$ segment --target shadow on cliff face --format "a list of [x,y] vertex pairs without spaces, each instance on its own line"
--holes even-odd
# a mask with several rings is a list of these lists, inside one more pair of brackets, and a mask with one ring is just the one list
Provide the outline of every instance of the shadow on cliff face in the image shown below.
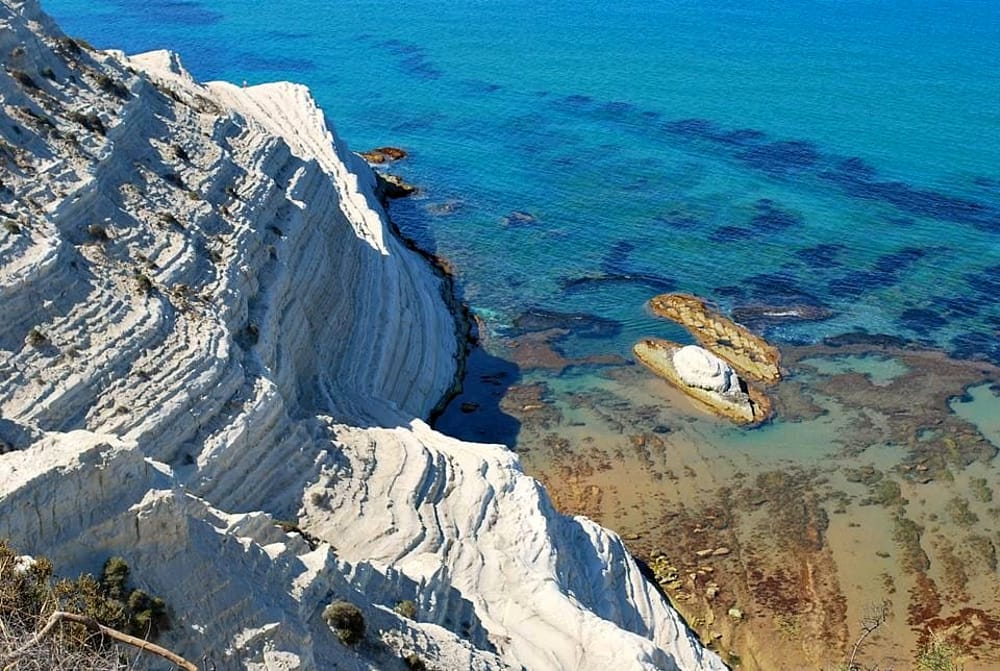
[[499,443],[511,448],[515,446],[522,422],[501,410],[500,404],[509,388],[521,380],[520,368],[510,361],[491,355],[481,346],[476,346],[468,356],[461,392],[452,399],[434,422],[434,428],[450,436],[466,441],[485,443]]
[[13,451],[25,449],[40,438],[41,433],[29,426],[20,424],[11,420],[0,417],[0,455]]

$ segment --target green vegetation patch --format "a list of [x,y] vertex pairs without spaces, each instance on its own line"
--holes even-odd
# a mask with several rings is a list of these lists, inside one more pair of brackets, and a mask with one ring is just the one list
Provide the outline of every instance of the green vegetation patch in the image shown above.
[[979,520],[978,516],[969,509],[969,503],[966,499],[955,497],[948,502],[946,509],[954,523],[960,526],[968,528],[976,524]]
[[[27,642],[34,633],[40,630],[55,611],[65,611],[90,618],[105,626],[148,641],[154,641],[170,627],[166,605],[162,598],[151,596],[130,584],[130,568],[121,557],[112,557],[105,564],[99,579],[87,573],[73,580],[55,578],[52,562],[43,557],[34,558],[20,556],[5,540],[0,540],[0,620],[3,624],[0,639],[0,658]],[[55,634],[46,639],[45,646],[38,646],[37,654],[52,655],[51,659],[73,660],[74,668],[119,668],[117,654],[113,654],[111,642],[80,624],[64,622]],[[36,657],[26,656],[8,669],[30,668]]]
[[905,505],[908,501],[902,497],[900,485],[894,480],[887,478],[878,481],[870,487],[871,495],[861,503],[869,505],[874,504],[880,505],[886,507],[893,507],[899,505]]
[[927,555],[921,546],[920,539],[923,529],[912,520],[898,513],[894,518],[893,538],[900,550],[901,563],[909,571],[925,571],[929,569],[930,563]]
[[352,645],[358,642],[363,638],[365,631],[365,623],[363,615],[358,607],[352,603],[345,601],[335,601],[325,608],[322,616],[329,626],[335,630],[339,639],[346,645]]
[[973,478],[970,482],[969,490],[973,498],[978,501],[984,503],[992,502],[993,498],[993,490],[989,486],[987,480],[984,478]]
[[417,607],[414,601],[410,600],[403,600],[396,604],[394,611],[398,614],[409,619],[415,619],[417,614]]

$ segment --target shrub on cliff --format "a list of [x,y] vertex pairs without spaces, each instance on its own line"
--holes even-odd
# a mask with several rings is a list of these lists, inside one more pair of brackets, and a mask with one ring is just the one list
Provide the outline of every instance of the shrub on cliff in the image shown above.
[[323,615],[324,619],[336,632],[338,637],[344,644],[352,645],[362,639],[365,631],[365,624],[363,616],[359,608],[350,602],[344,601],[335,601],[325,608]]
[[122,661],[120,651],[112,646],[112,637],[100,626],[150,642],[169,627],[164,600],[150,597],[142,591],[129,587],[129,566],[120,558],[111,558],[106,562],[100,580],[86,574],[74,580],[54,579],[52,562],[45,558],[20,557],[6,540],[0,541],[0,667],[7,669],[119,669]]
[[92,112],[86,113],[79,111],[71,111],[68,115],[69,119],[89,130],[102,136],[106,136],[107,129],[103,122],[97,114]]
[[403,659],[403,662],[410,671],[428,671],[428,668],[425,662],[415,653],[407,654]]
[[48,343],[48,338],[38,327],[32,327],[32,328],[26,337],[26,343],[35,348],[40,348]]
[[41,558],[35,560],[19,557],[6,541],[0,539],[0,624],[0,664],[6,669],[59,669],[84,668],[102,671],[118,669],[119,660],[113,650],[92,644],[88,639],[87,631],[73,626],[62,628],[55,634],[34,645],[29,644],[59,603],[52,585],[52,565],[47,559]]
[[30,75],[23,71],[19,70],[12,70],[9,70],[10,76],[27,89],[36,90],[42,90]]
[[142,590],[133,588],[129,585],[130,569],[122,557],[111,557],[105,562],[100,580],[96,584],[96,594],[93,590],[94,582],[92,576],[83,576],[71,585],[80,585],[86,582],[91,591],[88,595],[89,599],[85,607],[105,610],[116,615],[118,619],[113,622],[105,622],[99,617],[93,616],[99,621],[131,635],[154,641],[165,631],[170,629],[165,602],[160,597],[151,597]]
[[403,600],[396,604],[394,611],[401,616],[411,619],[415,619],[417,614],[417,607],[414,601],[410,600]]
[[105,92],[115,96],[121,99],[126,100],[130,97],[130,93],[127,87],[116,81],[105,73],[99,73],[96,78],[96,82],[100,89]]
[[915,668],[919,671],[961,671],[965,668],[958,660],[958,651],[939,635],[932,635],[930,639],[920,650],[915,661]]

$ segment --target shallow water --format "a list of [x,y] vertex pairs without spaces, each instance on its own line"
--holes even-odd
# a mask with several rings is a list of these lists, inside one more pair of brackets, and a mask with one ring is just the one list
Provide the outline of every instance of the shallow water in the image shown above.
[[[343,138],[356,150],[391,143],[411,152],[394,170],[422,188],[420,196],[393,204],[392,216],[407,234],[454,263],[463,295],[482,320],[488,340],[471,362],[466,394],[448,408],[437,427],[466,438],[507,444],[523,453],[525,468],[543,478],[564,510],[585,513],[638,539],[632,549],[648,560],[655,549],[698,547],[686,517],[728,507],[741,512],[716,534],[760,549],[715,562],[730,576],[722,597],[757,613],[740,622],[704,622],[696,628],[753,666],[754,645],[832,666],[851,641],[865,600],[880,592],[895,600],[896,622],[881,649],[902,667],[929,623],[946,630],[948,614],[999,588],[979,550],[1000,543],[990,502],[968,499],[982,532],[963,527],[965,488],[1000,485],[989,446],[998,444],[1000,401],[984,382],[997,382],[995,368],[956,365],[939,355],[907,359],[907,350],[821,348],[791,357],[792,375],[778,388],[778,418],[755,430],[737,429],[711,419],[665,384],[628,363],[633,342],[648,335],[689,342],[686,332],[647,313],[645,300],[671,289],[701,295],[726,312],[750,306],[823,308],[822,320],[765,320],[750,324],[786,350],[863,330],[963,358],[1000,362],[1000,98],[1000,4],[970,0],[922,0],[910,3],[734,0],[658,3],[538,2],[316,2],[297,0],[248,7],[245,2],[54,0],[45,4],[69,33],[132,52],[165,47],[178,50],[196,77],[252,83],[286,78],[307,83]],[[897,519],[914,520],[926,529],[918,544],[932,559],[930,572],[905,568],[906,537]],[[784,601],[747,578],[756,568],[819,591]],[[945,597],[943,612],[912,619],[906,610],[929,594],[927,575]],[[730,602],[697,607],[670,594],[692,618],[724,617]],[[973,648],[985,668],[1000,659],[1000,644],[988,637]],[[780,542],[816,533],[824,539],[819,549]],[[836,634],[805,650],[809,627]],[[777,508],[726,504],[733,492]],[[826,621],[808,610],[809,597],[839,617]],[[899,480],[905,504],[890,496],[887,479]],[[837,586],[814,584],[804,575],[836,576]],[[966,581],[953,567],[968,545]],[[861,505],[871,488],[882,503]]]
[[850,356],[821,359],[804,359],[798,363],[813,368],[822,375],[829,375],[856,372],[863,374],[874,384],[883,387],[907,372],[907,368],[898,359],[874,355]]
[[980,433],[1000,449],[1000,415],[998,411],[997,398],[999,394],[996,384],[990,385],[984,384],[967,389],[964,395],[950,402],[951,409],[959,416],[975,425]]

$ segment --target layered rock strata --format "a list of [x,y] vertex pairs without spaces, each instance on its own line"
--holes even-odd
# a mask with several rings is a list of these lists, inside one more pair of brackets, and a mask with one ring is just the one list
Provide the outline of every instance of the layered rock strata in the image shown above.
[[[219,669],[403,669],[402,657],[413,652],[432,667],[482,669],[723,669],[719,659],[701,647],[628,555],[619,538],[585,519],[560,516],[536,482],[522,474],[516,456],[498,446],[461,443],[433,432],[422,420],[453,382],[459,348],[439,275],[389,232],[371,170],[331,132],[305,87],[284,83],[249,87],[195,83],[172,53],[158,52],[135,57],[93,51],[61,34],[33,0],[0,2],[0,224],[0,441],[0,533],[25,552],[48,554],[63,571],[96,570],[111,553],[124,556],[141,587],[168,598],[175,624],[164,643],[191,659],[206,657]],[[343,646],[321,618],[333,598],[359,604],[368,625],[367,641],[356,647]],[[401,616],[392,607],[412,599],[416,617]]]

